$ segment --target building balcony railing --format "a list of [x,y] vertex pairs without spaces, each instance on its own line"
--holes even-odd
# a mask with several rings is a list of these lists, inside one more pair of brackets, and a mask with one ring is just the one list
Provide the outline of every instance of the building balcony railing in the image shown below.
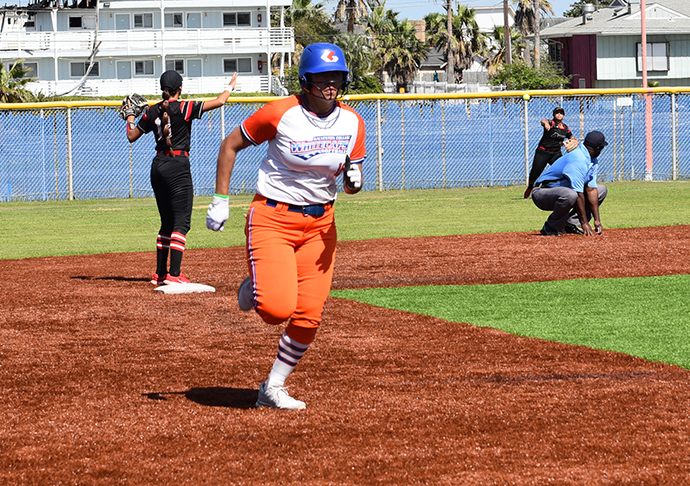
[[[69,92],[74,95],[100,97],[116,95],[125,96],[134,92],[148,96],[158,96],[160,92],[159,77],[145,78],[115,79],[88,78],[78,89],[72,91],[79,80],[61,80],[57,81],[37,80],[26,85],[29,90],[47,95],[54,95]],[[238,78],[237,85],[238,94],[256,92],[271,93],[282,95],[286,94],[275,76],[261,75],[243,75]],[[216,76],[190,77],[184,76],[184,93],[192,95],[200,93],[214,96],[224,90],[231,76]]]
[[294,35],[292,27],[283,28],[249,29],[188,29],[101,31],[71,31],[49,32],[14,32],[0,33],[0,58],[22,58],[63,56],[72,54],[80,55],[91,52],[96,34],[100,44],[99,55],[141,55],[153,52],[158,53],[165,49],[166,54],[180,54],[245,53],[270,51],[271,52],[292,52],[294,48]]

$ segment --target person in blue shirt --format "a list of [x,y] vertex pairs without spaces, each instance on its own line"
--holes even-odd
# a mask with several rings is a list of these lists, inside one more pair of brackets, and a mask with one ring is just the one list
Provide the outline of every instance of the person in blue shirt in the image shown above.
[[[597,183],[598,156],[607,144],[603,134],[597,130],[587,133],[583,143],[574,150],[561,157],[548,167],[536,181],[532,194],[533,201],[538,208],[552,212],[539,233],[546,236],[559,236],[563,233],[586,235],[602,234],[602,230],[599,209],[607,194],[607,187]],[[594,231],[588,222],[594,217]]]

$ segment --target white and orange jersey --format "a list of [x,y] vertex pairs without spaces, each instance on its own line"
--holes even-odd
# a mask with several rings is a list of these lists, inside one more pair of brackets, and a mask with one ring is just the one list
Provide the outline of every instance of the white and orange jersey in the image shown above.
[[320,117],[310,111],[302,104],[300,96],[291,96],[265,105],[242,123],[241,130],[251,143],[259,145],[265,141],[269,143],[268,151],[260,166],[256,192],[270,199],[297,205],[322,204],[336,199],[336,176],[342,172],[345,155],[349,155],[353,163],[362,163],[366,156],[364,123],[360,115],[348,106],[339,102],[328,116]]

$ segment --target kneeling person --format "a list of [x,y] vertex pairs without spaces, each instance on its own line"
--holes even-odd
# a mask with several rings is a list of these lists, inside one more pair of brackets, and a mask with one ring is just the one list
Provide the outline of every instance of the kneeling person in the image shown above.
[[[587,133],[583,144],[554,162],[535,182],[532,198],[538,208],[552,212],[541,230],[541,234],[547,236],[558,236],[562,233],[568,233],[588,235],[601,234],[602,230],[599,209],[607,194],[606,186],[597,184],[598,156],[607,144],[603,134],[597,130]],[[594,218],[594,231],[588,221]]]

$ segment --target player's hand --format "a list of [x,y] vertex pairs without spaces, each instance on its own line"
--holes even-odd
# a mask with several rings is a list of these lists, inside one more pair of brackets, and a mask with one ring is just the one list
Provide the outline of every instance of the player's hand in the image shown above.
[[225,223],[229,217],[229,198],[216,195],[214,195],[212,202],[209,207],[207,214],[206,223],[207,228],[216,231],[223,231]]
[[594,223],[595,231],[597,235],[601,235],[603,229],[600,221],[594,221]]
[[235,89],[238,75],[237,72],[235,72],[232,77],[230,82],[229,83],[229,91],[234,91]]
[[584,233],[585,236],[593,236],[594,234],[594,232],[591,226],[588,222],[582,224],[582,229]]
[[551,129],[551,126],[550,121],[545,119],[546,120],[542,120],[542,124],[547,131]]
[[351,164],[349,168],[345,174],[347,178],[347,184],[349,188],[356,190],[361,188],[362,184],[362,174],[358,164]]

